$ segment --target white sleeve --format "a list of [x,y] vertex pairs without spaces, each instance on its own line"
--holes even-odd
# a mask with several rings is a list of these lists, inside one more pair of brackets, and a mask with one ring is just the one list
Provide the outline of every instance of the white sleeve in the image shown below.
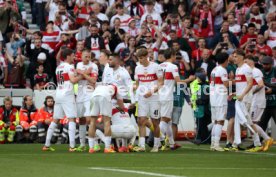
[[138,70],[137,68],[139,67],[136,67],[135,69],[135,73],[134,77],[135,81],[138,81],[138,72],[137,74]]
[[252,79],[252,69],[248,66],[247,68],[246,66],[245,73],[246,78],[250,78],[251,77]]
[[226,69],[222,70],[221,75],[221,79],[224,83],[224,81],[228,81],[228,75],[226,70],[224,70]]
[[161,67],[160,66],[156,64],[157,65],[156,68],[156,74],[158,78],[162,78],[163,76],[163,72]]
[[187,52],[183,51],[182,54],[183,59],[188,63],[190,63],[190,60],[188,55]]
[[253,72],[253,77],[256,81],[257,82],[261,81],[263,77],[261,72]]
[[173,65],[172,69],[172,73],[174,78],[178,76],[179,76],[179,74],[178,67],[175,65]]

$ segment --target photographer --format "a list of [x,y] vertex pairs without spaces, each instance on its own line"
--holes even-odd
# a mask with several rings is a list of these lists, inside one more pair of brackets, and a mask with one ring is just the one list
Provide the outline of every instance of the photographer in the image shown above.
[[240,48],[244,49],[249,45],[255,42],[256,42],[257,36],[255,33],[256,29],[256,28],[255,24],[251,23],[248,26],[248,30],[247,34],[246,34],[241,38],[240,43]]
[[225,52],[230,55],[231,54],[232,54],[235,49],[234,45],[231,42],[229,38],[229,34],[227,33],[222,33],[222,42],[218,43],[215,49],[212,54],[214,55],[212,56],[216,56],[216,54],[221,52]]
[[61,31],[65,31],[69,30],[70,26],[74,24],[75,20],[67,11],[66,8],[66,4],[64,3],[59,3],[58,10],[58,11],[55,15],[55,19],[54,21],[55,25],[59,27]]

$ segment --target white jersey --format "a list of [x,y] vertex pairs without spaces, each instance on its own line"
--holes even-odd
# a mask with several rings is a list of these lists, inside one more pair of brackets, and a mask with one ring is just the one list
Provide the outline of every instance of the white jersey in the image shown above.
[[117,86],[113,85],[97,85],[93,93],[92,92],[92,97],[101,96],[106,98],[108,100],[106,101],[111,101],[113,98],[122,99],[122,98],[118,92],[118,90]]
[[110,67],[108,63],[107,63],[104,68],[104,70],[102,76],[102,83],[107,84],[115,83],[114,82],[113,73],[113,69],[111,68]]
[[104,21],[109,21],[108,17],[104,14],[102,13],[100,13],[96,15],[99,20]]
[[161,14],[159,14],[155,12],[151,13],[151,14],[147,12],[141,17],[141,24],[143,24],[143,22],[147,19],[145,18],[149,15],[152,17],[154,24],[158,26],[159,27],[160,27],[162,23],[162,19],[160,15]]
[[161,89],[159,93],[159,100],[162,101],[172,101],[173,99],[173,94],[175,86],[175,77],[179,76],[178,69],[178,68],[176,65],[169,62],[165,62],[160,64],[160,68],[162,69],[163,73],[164,80],[164,84]]
[[[260,108],[265,108],[266,106],[265,88],[264,86],[261,90],[254,94],[253,93],[252,101],[252,105],[255,105]],[[263,80],[263,73],[257,68],[253,68],[252,72],[253,82],[253,86],[252,90],[254,91],[258,86],[257,86],[259,81]]]
[[112,118],[111,116],[112,125],[132,125],[131,120],[128,113],[127,109],[124,110],[124,113],[122,113],[117,109],[114,107],[113,106],[112,113]]
[[123,49],[128,48],[128,45],[126,43],[122,42],[123,43],[119,43],[116,47],[114,51],[116,53],[120,53]]
[[234,26],[229,26],[229,31],[236,35],[237,37],[238,35],[241,31],[241,26],[237,24],[232,25]]
[[187,52],[181,50],[179,51],[182,57],[182,59],[183,59],[188,63],[190,63],[189,54],[188,56]]
[[8,67],[7,66],[4,58],[1,53],[0,55],[0,69],[2,72],[0,75],[0,80],[3,79],[4,79],[4,73],[5,75],[4,70],[4,69]]
[[267,44],[271,49],[276,46],[276,32],[274,32],[269,29],[268,28],[269,32],[269,36],[267,40]]
[[70,80],[70,75],[74,75],[75,69],[74,71],[74,66],[66,62],[63,62],[57,67],[56,72],[56,76],[58,85],[56,89],[56,100],[55,98],[56,103],[62,103],[75,102],[74,85]]
[[136,92],[138,99],[138,101],[158,101],[159,99],[158,93],[154,93],[151,97],[147,98],[144,98],[144,95],[149,92],[151,91],[153,93],[154,88],[158,86],[158,78],[162,78],[162,76],[163,74],[161,69],[158,64],[152,62],[151,61],[147,67],[145,67],[142,65],[138,65],[135,69],[135,80],[139,82],[139,86]]
[[129,73],[128,72],[125,68],[120,66],[118,69],[113,71],[113,75],[114,81],[119,88],[120,92],[120,93],[124,98],[128,98],[128,92],[132,87],[132,80]]
[[[247,80],[248,78],[252,78],[252,70],[247,64],[243,64],[242,66],[237,68],[235,76],[236,86],[236,95],[238,96],[242,95],[242,94],[247,86]],[[251,94],[253,93],[249,92],[243,99],[243,102],[250,103],[251,103],[252,96]]]
[[[78,94],[76,100],[76,102],[85,102],[90,100],[94,89],[93,86],[91,86],[87,80],[83,79],[78,82]],[[98,68],[96,64],[90,61],[88,61],[90,62],[86,65],[83,64],[83,62],[79,62],[77,65],[77,69],[84,70],[90,69],[91,68],[90,76],[93,77],[97,78],[98,74]]]
[[110,26],[113,27],[114,27],[114,20],[117,18],[119,18],[121,23],[120,24],[120,28],[122,28],[125,32],[128,31],[128,27],[129,29],[128,25],[129,23],[132,19],[132,18],[131,16],[127,14],[123,14],[122,16],[117,14],[113,16],[110,21]]
[[227,104],[227,89],[223,83],[223,82],[228,81],[228,77],[227,70],[220,65],[214,68],[211,73],[210,92],[210,102],[211,106],[217,107],[222,106],[226,106]]

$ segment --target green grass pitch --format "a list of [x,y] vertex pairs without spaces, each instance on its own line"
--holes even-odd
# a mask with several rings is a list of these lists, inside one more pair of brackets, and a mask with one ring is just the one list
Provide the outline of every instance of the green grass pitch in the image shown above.
[[212,152],[208,150],[209,146],[204,145],[200,146],[189,144],[184,144],[182,148],[176,151],[170,151],[155,153],[145,153],[105,154],[101,153],[91,154],[87,152],[79,153],[68,153],[68,145],[54,145],[56,152],[41,152],[42,145],[34,144],[19,145],[18,143],[12,145],[0,145],[0,159],[1,177],[89,177],[93,176],[98,177],[128,177],[153,176],[174,177],[178,176],[187,177],[276,177],[276,146],[272,147],[268,152],[255,153],[235,152]]

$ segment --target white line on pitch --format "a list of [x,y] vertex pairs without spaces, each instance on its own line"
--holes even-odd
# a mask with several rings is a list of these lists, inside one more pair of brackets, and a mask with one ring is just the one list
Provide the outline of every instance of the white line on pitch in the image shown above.
[[186,177],[184,176],[168,175],[164,174],[156,173],[141,171],[131,170],[118,169],[114,168],[98,167],[90,167],[89,169],[93,170],[106,171],[118,172],[125,173],[139,174],[144,175],[152,176],[167,177]]
[[[221,167],[128,167],[126,168],[135,169],[155,169],[160,170],[164,169],[169,170],[182,170],[180,169],[187,170],[265,170],[276,171],[276,168],[244,168],[226,167],[225,168],[223,167],[219,168]],[[109,168],[123,168],[121,167],[106,167]]]

